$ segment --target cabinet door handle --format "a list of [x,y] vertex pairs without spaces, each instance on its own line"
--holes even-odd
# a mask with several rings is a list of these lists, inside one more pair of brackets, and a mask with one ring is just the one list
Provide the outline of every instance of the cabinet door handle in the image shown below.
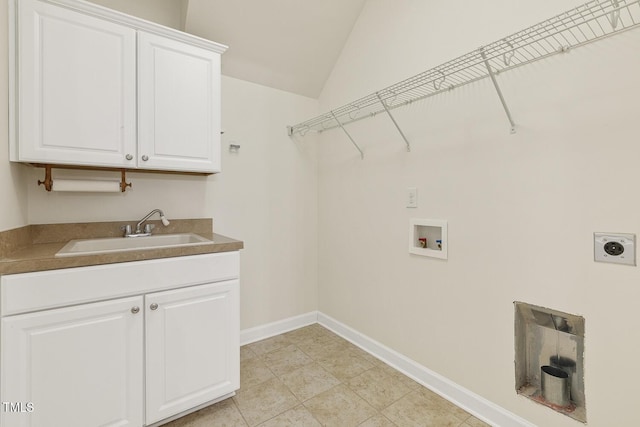
[[154,303],[150,305],[150,309],[152,310],[156,310],[158,308],[158,304],[156,303]]
[[134,314],[137,314],[140,310],[141,309],[137,306],[135,306],[131,308],[131,312]]
[[127,159],[125,160],[131,160],[133,159],[133,155],[129,154],[126,154],[125,158]]
[[150,158],[146,155],[143,155],[142,158],[143,161],[148,161],[149,159]]

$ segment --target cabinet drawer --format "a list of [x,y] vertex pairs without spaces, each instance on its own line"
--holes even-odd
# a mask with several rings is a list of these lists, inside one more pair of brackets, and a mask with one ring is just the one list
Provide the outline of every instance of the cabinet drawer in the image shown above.
[[0,315],[4,316],[100,300],[208,283],[239,278],[239,252],[234,252],[219,253],[171,258],[49,271],[0,276]]

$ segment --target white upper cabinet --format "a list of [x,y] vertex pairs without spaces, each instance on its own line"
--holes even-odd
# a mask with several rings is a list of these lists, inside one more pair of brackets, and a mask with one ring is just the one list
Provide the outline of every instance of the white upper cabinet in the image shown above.
[[11,161],[166,171],[211,173],[220,171],[220,56],[227,47],[79,0],[9,0],[13,14],[10,19],[11,48],[10,85],[10,129]]
[[138,119],[139,167],[147,169],[178,170],[186,169],[191,171],[220,172],[220,55],[212,51],[144,32],[138,32]]
[[18,90],[18,132],[19,144],[17,151],[18,161],[124,167],[135,164],[125,159],[127,154],[135,155],[136,147],[136,52],[135,47],[136,33],[133,29],[38,1],[22,0],[18,2],[19,29]]

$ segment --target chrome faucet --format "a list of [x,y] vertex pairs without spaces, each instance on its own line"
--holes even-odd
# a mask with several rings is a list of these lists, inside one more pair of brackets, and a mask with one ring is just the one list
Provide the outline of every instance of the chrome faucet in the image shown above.
[[[155,226],[152,224],[143,224],[153,215],[158,212],[161,221],[164,226],[168,226],[170,223],[165,216],[162,210],[158,209],[154,209],[149,213],[142,218],[136,225],[135,231],[132,233],[132,227],[128,224],[120,227],[124,232],[124,237],[140,237],[149,236],[152,234],[152,230]],[[142,226],[144,225],[144,229]]]

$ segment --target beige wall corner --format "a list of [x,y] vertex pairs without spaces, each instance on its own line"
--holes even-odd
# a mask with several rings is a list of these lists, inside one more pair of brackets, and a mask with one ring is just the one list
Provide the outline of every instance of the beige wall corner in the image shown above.
[[9,162],[8,113],[9,102],[8,85],[8,71],[9,67],[8,48],[8,33],[6,29],[8,26],[8,0],[0,0],[0,27],[6,30],[0,32],[0,197],[2,208],[0,208],[0,231],[16,228],[27,224],[27,206],[26,183],[27,167],[19,164],[13,164]]

